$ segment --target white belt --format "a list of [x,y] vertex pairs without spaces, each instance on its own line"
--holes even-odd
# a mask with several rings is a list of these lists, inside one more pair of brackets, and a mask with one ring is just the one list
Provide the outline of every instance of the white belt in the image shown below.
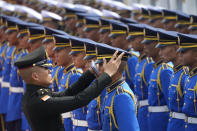
[[148,109],[149,112],[168,112],[168,107],[166,106],[149,106]]
[[170,112],[170,117],[173,118],[177,119],[181,119],[185,120],[186,119],[186,115],[183,113],[174,112]]
[[88,131],[103,131],[101,130],[96,130],[88,129]]
[[10,83],[8,82],[6,82],[2,81],[2,87],[5,88],[9,88],[10,87]]
[[71,112],[65,112],[67,113],[63,113],[61,114],[62,118],[71,118],[72,116]]
[[24,93],[24,89],[21,87],[10,87],[9,90],[11,93]]
[[184,120],[188,123],[193,124],[197,124],[197,118],[191,117],[186,117],[186,120]]
[[144,100],[140,100],[138,104],[139,108],[143,107],[144,106],[148,106],[149,105],[148,100],[148,99]]
[[88,125],[87,121],[83,120],[81,120],[73,119],[73,125],[75,126],[88,127]]

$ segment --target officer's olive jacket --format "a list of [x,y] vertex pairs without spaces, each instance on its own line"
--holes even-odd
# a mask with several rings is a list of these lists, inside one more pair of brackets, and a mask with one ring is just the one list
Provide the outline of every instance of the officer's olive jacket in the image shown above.
[[79,80],[66,90],[63,92],[57,93],[53,93],[48,90],[48,89],[41,86],[27,84],[26,89],[26,91],[22,100],[22,102],[23,110],[31,127],[33,131],[64,131],[64,130],[61,119],[60,114],[63,113],[82,107],[86,105],[93,99],[99,95],[102,91],[111,81],[111,77],[110,77],[105,73],[102,75],[90,85],[91,82],[95,79],[94,75],[89,72],[91,71],[86,71],[79,79]]

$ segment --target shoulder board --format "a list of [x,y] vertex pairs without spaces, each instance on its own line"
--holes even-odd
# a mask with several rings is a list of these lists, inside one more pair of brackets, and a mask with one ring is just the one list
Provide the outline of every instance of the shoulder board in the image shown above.
[[183,70],[185,74],[189,74],[189,68],[185,66],[184,65]]
[[153,61],[150,57],[146,57],[147,63],[151,63]]
[[139,57],[139,55],[137,53],[131,52],[131,54],[137,57]]
[[169,68],[173,68],[170,64],[164,63],[162,63],[162,68],[165,69]]
[[119,86],[115,89],[117,89],[116,92],[118,94],[124,93],[125,92],[123,88],[124,87]]
[[37,92],[38,96],[40,96],[40,99],[44,101],[48,100],[50,98],[49,94],[49,90],[47,89],[39,89]]
[[173,66],[169,64],[165,64],[167,65],[167,68],[173,68]]

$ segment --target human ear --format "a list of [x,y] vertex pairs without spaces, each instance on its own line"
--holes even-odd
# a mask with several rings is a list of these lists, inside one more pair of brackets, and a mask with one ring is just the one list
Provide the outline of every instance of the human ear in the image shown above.
[[32,75],[32,79],[36,81],[39,81],[39,76],[37,72],[33,72]]

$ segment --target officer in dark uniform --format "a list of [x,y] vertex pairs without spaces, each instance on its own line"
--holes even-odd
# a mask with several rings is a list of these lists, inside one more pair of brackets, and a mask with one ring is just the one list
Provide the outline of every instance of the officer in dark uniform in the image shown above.
[[91,82],[96,78],[89,70],[82,75],[79,80],[66,90],[62,92],[58,93],[51,93],[47,87],[52,83],[52,79],[48,70],[49,63],[47,65],[46,53],[44,47],[40,47],[40,48],[33,52],[16,61],[15,64],[19,69],[22,77],[26,83],[27,90],[26,91],[23,98],[23,109],[26,116],[30,124],[33,131],[41,131],[45,130],[50,131],[64,131],[64,129],[60,118],[60,114],[66,112],[79,108],[86,105],[94,98],[100,94],[104,88],[111,82],[111,78],[117,71],[121,62],[121,58],[125,54],[123,53],[117,57],[117,51],[113,56],[111,60],[107,63],[107,65],[105,61],[103,66],[105,74],[104,73],[88,87]]

